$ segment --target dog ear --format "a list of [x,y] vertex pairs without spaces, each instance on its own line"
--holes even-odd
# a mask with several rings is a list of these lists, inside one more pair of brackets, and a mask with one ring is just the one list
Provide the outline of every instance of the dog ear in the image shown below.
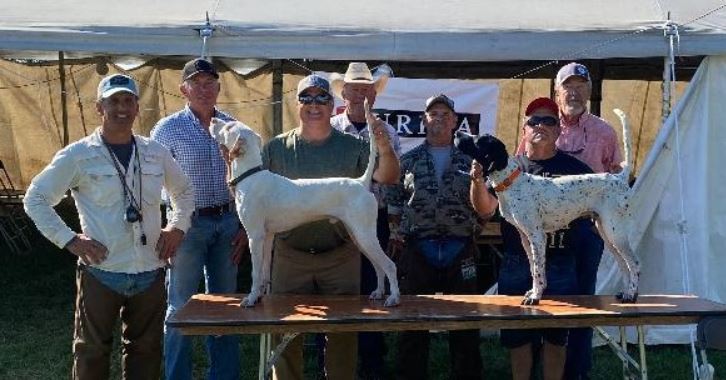
[[223,128],[224,136],[225,134],[224,144],[228,147],[234,146],[240,138],[241,134],[238,129],[232,127],[233,123],[227,123]]
[[504,169],[507,165],[509,156],[505,145],[499,140],[493,137],[492,137],[494,141],[493,146],[492,153],[491,153],[493,157],[492,161],[492,165],[494,170],[500,170]]
[[220,134],[223,128],[226,124],[223,120],[216,118],[213,117],[208,128],[210,133],[215,140],[220,141],[219,137],[221,137]]
[[240,156],[244,156],[246,152],[247,140],[243,137],[239,137],[239,134],[238,137],[235,141],[232,146],[229,150],[229,155],[230,159],[234,159]]
[[460,131],[456,131],[454,141],[454,145],[460,150],[464,153],[470,156],[473,156],[473,153],[476,149],[473,136],[464,132]]

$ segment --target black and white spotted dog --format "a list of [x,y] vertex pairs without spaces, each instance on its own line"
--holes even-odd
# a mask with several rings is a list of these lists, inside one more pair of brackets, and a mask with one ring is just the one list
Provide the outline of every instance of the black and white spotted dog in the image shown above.
[[505,189],[497,192],[500,214],[518,230],[529,259],[533,281],[532,288],[526,293],[522,304],[533,305],[538,303],[546,287],[545,264],[546,234],[566,227],[572,221],[583,216],[591,216],[595,219],[597,228],[606,245],[615,256],[621,270],[627,274],[624,291],[616,296],[624,303],[635,303],[638,294],[639,264],[630,246],[627,235],[631,221],[629,206],[630,189],[628,185],[630,170],[630,152],[629,129],[626,116],[621,110],[615,109],[623,127],[624,149],[626,162],[621,172],[616,174],[605,173],[576,175],[548,178],[522,173],[515,161],[509,158],[504,144],[493,136],[487,135],[476,137],[458,131],[455,141],[457,147],[478,161],[483,167],[492,187]]

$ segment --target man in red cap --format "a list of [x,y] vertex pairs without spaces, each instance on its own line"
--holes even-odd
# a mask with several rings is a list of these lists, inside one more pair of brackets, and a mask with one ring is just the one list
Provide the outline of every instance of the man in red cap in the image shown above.
[[[558,150],[556,142],[560,135],[559,112],[557,104],[549,98],[537,98],[528,105],[525,112],[523,144],[524,154],[514,157],[523,172],[547,177],[591,173],[590,168],[579,160]],[[563,379],[569,330],[565,329],[540,329],[536,330],[501,330],[501,343],[510,350],[513,379],[530,379],[533,363],[532,345],[543,345],[543,379]],[[576,253],[581,250],[582,245],[598,237],[592,230],[592,222],[588,219],[577,219],[566,228],[547,235],[546,267],[547,288],[544,294],[555,295],[578,294],[578,288],[575,261]],[[515,227],[503,220],[501,229],[505,248],[498,281],[498,294],[515,295],[524,295],[531,285],[531,276],[529,264],[519,233]],[[486,187],[481,166],[475,161],[472,166],[472,181],[470,191],[472,204],[481,217],[490,217],[496,210],[497,200]]]
[[[622,158],[620,150],[619,140],[615,131],[605,120],[588,112],[587,103],[592,93],[592,83],[589,71],[586,66],[576,62],[570,62],[558,71],[555,81],[555,98],[559,108],[560,134],[556,143],[558,149],[578,159],[586,164],[596,173],[616,173],[620,171]],[[592,365],[592,328],[579,328],[571,330],[566,369],[566,379],[588,379],[588,373]],[[597,274],[604,246],[603,241],[593,241],[592,247],[583,247],[583,251],[576,257],[579,288],[578,294],[591,295],[595,293]],[[517,151],[518,155],[523,153],[524,147],[522,140]]]

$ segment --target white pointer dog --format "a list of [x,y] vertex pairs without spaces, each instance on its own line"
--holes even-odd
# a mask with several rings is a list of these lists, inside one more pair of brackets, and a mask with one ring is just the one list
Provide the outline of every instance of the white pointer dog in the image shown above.
[[629,128],[625,114],[620,110],[614,109],[623,124],[624,147],[626,162],[621,172],[616,174],[603,173],[565,176],[556,178],[548,178],[522,173],[515,162],[509,158],[504,144],[493,136],[485,135],[477,138],[458,131],[455,141],[456,146],[479,162],[483,167],[492,187],[503,184],[497,195],[501,215],[519,231],[530,265],[533,281],[532,288],[526,293],[522,304],[533,305],[538,303],[546,286],[545,265],[546,234],[566,227],[571,221],[583,216],[591,216],[595,218],[597,228],[606,245],[615,256],[621,270],[627,274],[624,291],[616,296],[624,303],[636,303],[638,292],[639,264],[630,246],[627,235],[631,221],[629,207],[630,190],[628,183],[631,162],[630,153]]
[[388,277],[391,293],[383,305],[393,306],[398,304],[400,296],[395,265],[381,249],[376,235],[377,202],[370,190],[377,153],[376,144],[371,136],[369,161],[365,172],[361,178],[336,178],[292,180],[262,169],[260,136],[242,123],[236,122],[227,123],[214,119],[209,128],[212,136],[231,151],[239,148],[240,153],[232,162],[232,180],[230,184],[234,189],[238,215],[247,232],[252,260],[252,284],[250,294],[241,301],[243,306],[252,307],[265,292],[270,282],[271,252],[275,233],[289,230],[307,222],[325,219],[336,219],[342,222],[358,247],[374,265],[377,276],[377,287],[370,296],[371,300],[383,298],[385,290],[384,273]]

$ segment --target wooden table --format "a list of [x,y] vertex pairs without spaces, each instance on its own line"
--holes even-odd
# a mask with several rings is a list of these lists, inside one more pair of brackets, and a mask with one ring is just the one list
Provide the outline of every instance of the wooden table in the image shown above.
[[366,296],[322,296],[268,295],[254,308],[239,307],[243,295],[213,295],[197,294],[181,310],[170,318],[167,324],[180,329],[184,335],[265,334],[274,333],[285,334],[288,341],[273,351],[272,362],[287,343],[298,334],[313,332],[389,331],[414,330],[507,329],[565,327],[618,326],[639,326],[641,362],[638,368],[641,378],[647,378],[642,330],[642,325],[667,325],[694,324],[706,316],[726,316],[726,305],[720,304],[692,296],[674,295],[640,296],[636,304],[621,304],[612,296],[553,296],[542,300],[538,306],[521,306],[522,296],[450,295],[432,295],[402,296],[400,306],[388,308],[382,306],[382,301],[369,301]]

